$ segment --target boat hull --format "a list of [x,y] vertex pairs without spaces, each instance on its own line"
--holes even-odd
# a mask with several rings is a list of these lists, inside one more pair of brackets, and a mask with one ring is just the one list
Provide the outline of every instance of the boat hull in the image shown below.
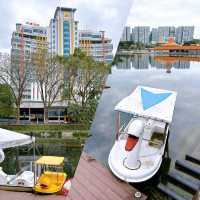
[[108,162],[110,168],[114,175],[120,179],[127,182],[134,183],[138,183],[146,181],[153,177],[158,171],[160,168],[162,162],[163,154],[163,150],[161,149],[157,150],[152,147],[149,147],[144,150],[147,145],[147,141],[143,142],[141,149],[143,149],[143,150],[140,154],[140,161],[139,159],[140,164],[138,168],[136,169],[128,169],[124,163],[128,155],[128,153],[124,148],[126,140],[117,140],[114,145],[109,155]]
[[33,192],[33,187],[28,187],[16,186],[4,185],[0,185],[0,190],[8,191],[23,192]]
[[44,172],[39,178],[37,181],[37,183],[34,187],[34,191],[38,193],[49,194],[53,194],[61,191],[62,188],[65,182],[67,175],[64,173],[48,172]]

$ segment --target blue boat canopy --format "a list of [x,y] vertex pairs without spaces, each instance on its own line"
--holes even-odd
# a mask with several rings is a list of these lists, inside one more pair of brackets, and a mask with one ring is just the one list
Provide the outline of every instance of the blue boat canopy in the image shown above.
[[139,86],[128,96],[123,99],[116,105],[115,110],[118,111],[128,113],[147,118],[150,118],[169,123],[171,123],[176,99],[177,93],[173,91],[166,90],[148,87],[143,86]]

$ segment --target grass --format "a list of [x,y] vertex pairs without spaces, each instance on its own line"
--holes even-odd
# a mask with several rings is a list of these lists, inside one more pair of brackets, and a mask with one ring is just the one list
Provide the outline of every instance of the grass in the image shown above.
[[38,125],[34,124],[32,125],[0,125],[0,128],[2,128],[14,131],[29,131],[27,132],[34,131],[32,132],[39,131],[56,131],[73,130],[88,130],[88,127],[86,125],[78,124],[55,124],[57,125],[51,124],[40,124]]
[[36,140],[37,144],[49,144],[47,145],[54,144],[62,144],[66,146],[67,147],[81,148],[85,142],[85,139],[68,139],[66,140],[65,138],[65,140],[53,138],[51,139],[52,138],[45,139],[47,138],[37,138]]
[[73,136],[77,138],[83,138],[88,137],[88,131],[84,131],[78,130],[73,132]]
[[[35,137],[36,135],[36,140],[38,144],[53,144],[57,143],[65,145],[67,147],[73,147],[78,148],[82,147],[85,142],[85,140],[88,136],[88,132],[89,132],[86,126],[79,124],[64,124],[54,125],[50,124],[46,125],[46,124],[37,125],[33,124],[35,125],[0,125],[0,128],[2,128],[14,131],[18,131],[25,134],[29,134],[29,136],[32,132]],[[64,131],[68,132],[66,131],[72,132],[72,137],[70,138],[65,139],[61,138],[56,138]],[[49,136],[44,138],[42,133],[46,133],[50,135]]]

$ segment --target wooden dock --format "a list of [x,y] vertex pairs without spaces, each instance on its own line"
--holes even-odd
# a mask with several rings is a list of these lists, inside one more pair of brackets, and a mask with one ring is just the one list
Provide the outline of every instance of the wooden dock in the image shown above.
[[30,193],[24,192],[18,192],[4,191],[0,190],[0,200],[66,200],[66,196],[56,195],[42,195]]
[[111,173],[111,172],[95,159],[83,152],[80,159],[75,175],[72,182],[72,187],[67,197],[67,200],[114,200],[112,199],[119,200],[144,200],[147,198],[144,194],[139,198],[135,198],[135,193],[139,191],[127,183],[121,181],[115,177]]

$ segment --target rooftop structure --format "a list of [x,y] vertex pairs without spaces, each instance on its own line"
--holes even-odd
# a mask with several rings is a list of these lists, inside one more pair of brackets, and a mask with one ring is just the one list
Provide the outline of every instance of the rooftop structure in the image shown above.
[[163,44],[161,44],[161,45],[154,48],[154,51],[180,51],[184,52],[185,51],[186,53],[190,53],[187,51],[200,51],[200,45],[181,45],[176,43],[173,38],[169,38],[167,43]]

